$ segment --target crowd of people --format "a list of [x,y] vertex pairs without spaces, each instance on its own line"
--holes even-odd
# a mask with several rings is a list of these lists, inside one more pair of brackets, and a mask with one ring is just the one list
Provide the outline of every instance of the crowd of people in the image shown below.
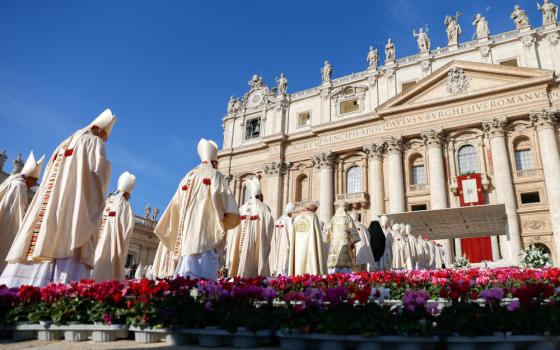
[[389,228],[387,216],[373,220],[367,229],[358,219],[357,213],[351,211],[346,203],[339,204],[330,222],[323,224],[317,217],[318,202],[312,201],[296,216],[294,204],[286,205],[283,215],[275,220],[265,202],[258,178],[247,179],[246,185],[250,199],[239,208],[224,176],[218,169],[218,146],[212,140],[200,139],[197,150],[201,162],[182,179],[154,231],[160,242],[153,265],[137,268],[134,274],[124,268],[133,229],[133,216],[129,200],[137,178],[126,171],[118,178],[118,189],[105,198],[111,174],[111,166],[106,156],[105,144],[117,119],[108,108],[86,127],[77,131],[59,145],[49,159],[41,182],[31,202],[27,206],[27,190],[36,184],[40,176],[44,157],[37,161],[31,152],[20,174],[13,174],[0,185],[0,231],[3,241],[0,283],[12,287],[23,285],[43,286],[51,282],[64,283],[90,278],[98,281],[145,277],[162,278],[181,276],[216,280],[219,276],[241,277],[313,274],[394,269],[443,268],[443,250],[434,242],[412,235],[410,225],[396,224]]

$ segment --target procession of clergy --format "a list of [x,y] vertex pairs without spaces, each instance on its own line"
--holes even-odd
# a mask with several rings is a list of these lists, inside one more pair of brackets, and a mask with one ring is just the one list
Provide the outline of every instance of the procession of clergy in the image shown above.
[[[443,266],[442,250],[437,244],[412,235],[410,225],[395,224],[389,229],[387,217],[372,221],[368,228],[359,222],[355,212],[349,213],[347,205],[339,205],[330,222],[323,225],[315,213],[319,204],[312,201],[300,215],[293,217],[294,205],[288,203],[282,216],[275,221],[263,199],[258,178],[247,179],[246,187],[251,198],[239,208],[232,195],[224,175],[219,172],[217,159],[218,147],[213,141],[202,139],[197,146],[201,162],[183,178],[155,229],[160,242],[150,274],[157,278],[188,277],[216,280],[219,276],[257,276],[292,275],[397,269],[438,268]],[[136,182],[135,176],[126,171],[118,178],[118,190],[105,199],[112,169],[105,152],[105,144],[117,119],[108,108],[85,128],[79,130],[63,141],[48,160],[42,181],[28,207],[27,192],[40,178],[44,156],[37,161],[31,152],[21,172],[10,176],[0,186],[1,277],[0,283],[12,287],[27,285],[43,286],[49,283],[67,283],[84,279],[98,280],[125,280],[125,262],[134,225],[129,199]]]

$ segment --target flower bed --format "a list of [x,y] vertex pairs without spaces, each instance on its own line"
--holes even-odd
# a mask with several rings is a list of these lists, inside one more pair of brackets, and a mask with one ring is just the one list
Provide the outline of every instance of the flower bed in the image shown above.
[[172,280],[151,281],[146,279],[121,283],[114,281],[98,283],[87,281],[65,285],[53,284],[43,288],[25,286],[18,289],[0,288],[0,318],[5,326],[24,323],[52,322],[53,325],[102,323],[106,325],[127,325],[140,329],[217,329],[235,333],[282,330],[283,334],[331,334],[351,336],[474,336],[503,334],[542,335],[560,335],[560,269],[553,268],[533,269],[503,268],[499,269],[473,269],[337,274],[322,276],[307,276],[241,279],[224,279],[217,282],[179,278]]

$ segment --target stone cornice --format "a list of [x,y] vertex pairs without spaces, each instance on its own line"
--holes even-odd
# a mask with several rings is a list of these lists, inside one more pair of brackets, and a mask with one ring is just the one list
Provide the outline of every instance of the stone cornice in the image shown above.
[[496,118],[489,120],[482,122],[482,127],[485,133],[490,140],[496,137],[504,137],[508,123],[506,118]]
[[555,109],[550,109],[546,110],[532,112],[530,114],[530,120],[531,124],[537,131],[545,129],[554,129],[556,124],[558,121],[558,117],[559,111]]

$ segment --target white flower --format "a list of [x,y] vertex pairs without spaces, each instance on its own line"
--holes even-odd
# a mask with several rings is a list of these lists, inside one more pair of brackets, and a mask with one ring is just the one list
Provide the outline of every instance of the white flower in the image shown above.
[[194,299],[196,300],[200,294],[200,293],[197,288],[191,288],[190,292],[190,296]]

